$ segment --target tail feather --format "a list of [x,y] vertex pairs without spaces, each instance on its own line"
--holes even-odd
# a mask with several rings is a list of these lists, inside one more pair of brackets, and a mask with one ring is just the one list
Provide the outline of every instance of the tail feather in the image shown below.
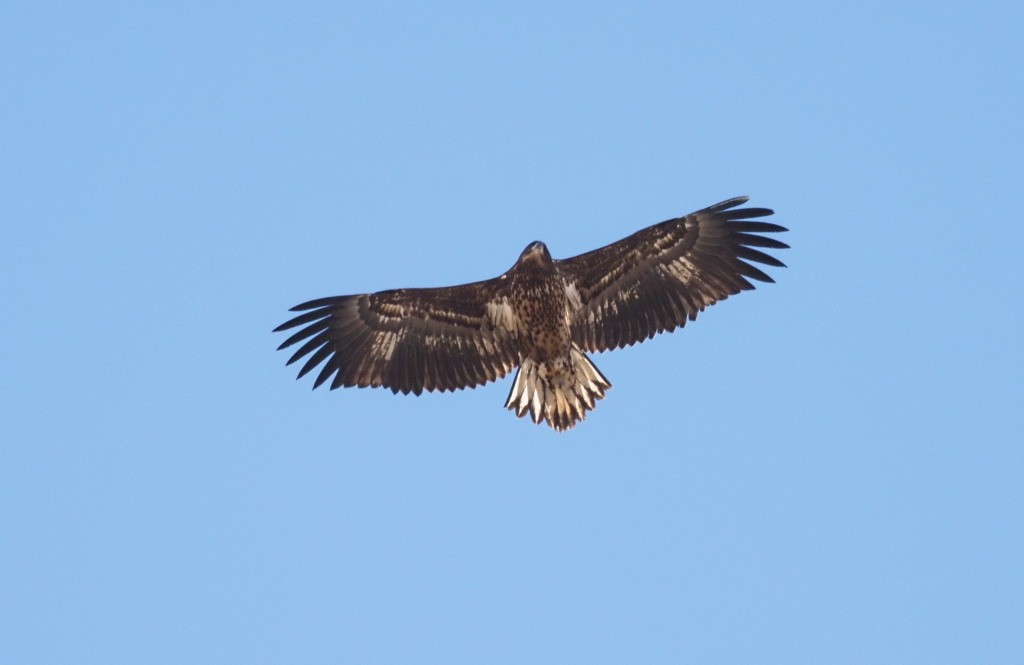
[[571,428],[585,417],[586,412],[594,409],[596,400],[603,398],[605,391],[612,386],[596,367],[575,344],[568,357],[545,362],[537,361],[531,358],[524,360],[517,373],[505,405],[519,417],[523,417],[528,410],[534,423],[539,423],[543,418],[554,430],[561,431]]

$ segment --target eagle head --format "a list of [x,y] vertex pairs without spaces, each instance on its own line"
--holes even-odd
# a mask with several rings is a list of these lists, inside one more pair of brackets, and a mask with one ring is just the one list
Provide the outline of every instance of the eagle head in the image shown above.
[[535,241],[526,246],[520,256],[518,262],[519,264],[530,263],[546,266],[552,264],[552,258],[545,244],[540,241]]

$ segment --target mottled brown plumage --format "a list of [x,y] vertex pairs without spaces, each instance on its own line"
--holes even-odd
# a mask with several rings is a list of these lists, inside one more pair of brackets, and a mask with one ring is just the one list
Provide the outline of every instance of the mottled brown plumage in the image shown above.
[[304,312],[274,330],[300,329],[279,346],[280,350],[302,342],[287,364],[306,358],[300,378],[323,363],[313,385],[386,387],[395,392],[452,391],[493,381],[520,367],[505,405],[521,416],[529,412],[535,423],[543,419],[557,431],[573,427],[611,385],[584,354],[624,347],[684,325],[709,305],[754,286],[747,280],[774,281],[751,262],[784,268],[784,264],[759,249],[784,249],[787,244],[760,234],[786,231],[784,227],[750,219],[773,214],[765,208],[736,208],[748,200],[741,196],[696,212],[649,227],[608,246],[566,260],[552,260],[543,242],[529,244],[513,267],[497,278],[458,286],[430,289],[403,289],[314,300],[291,309]]

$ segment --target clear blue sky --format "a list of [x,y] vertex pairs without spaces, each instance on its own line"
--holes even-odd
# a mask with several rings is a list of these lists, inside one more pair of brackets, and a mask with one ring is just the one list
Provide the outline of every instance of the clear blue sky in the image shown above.
[[[3,407],[0,438],[0,663],[1021,663],[1024,656],[1024,367],[1022,355],[1024,53],[1021,3],[573,3],[315,4],[105,3],[89,8],[21,2],[0,9],[0,180]],[[275,349],[287,308],[310,298],[407,286],[440,286],[496,276],[535,238],[563,258],[606,244],[649,224],[743,193],[791,229],[776,283],[718,304],[687,329],[594,360],[615,386],[583,425],[561,436],[502,409],[510,378],[477,390],[416,398],[369,390],[310,391]]]

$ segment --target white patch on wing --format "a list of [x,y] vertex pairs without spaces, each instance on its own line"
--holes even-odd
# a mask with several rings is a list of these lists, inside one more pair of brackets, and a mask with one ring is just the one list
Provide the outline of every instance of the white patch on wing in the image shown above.
[[507,298],[502,298],[499,300],[491,301],[486,304],[486,309],[487,317],[490,322],[495,328],[504,329],[514,334],[518,327],[518,322],[514,311]]
[[665,268],[672,277],[685,284],[689,284],[699,279],[699,275],[696,267],[685,258],[681,257],[676,260],[668,264]]
[[390,361],[396,347],[402,336],[400,332],[385,332],[375,337],[373,346],[371,352],[372,356],[381,358],[385,361]]
[[566,280],[564,283],[564,287],[567,303],[564,319],[565,324],[568,328],[572,326],[572,322],[576,314],[582,307],[582,300],[579,292],[576,286],[573,282]]
[[578,311],[582,306],[582,301],[581,296],[574,282],[566,281],[565,286],[565,291],[567,298],[570,311],[573,312]]

